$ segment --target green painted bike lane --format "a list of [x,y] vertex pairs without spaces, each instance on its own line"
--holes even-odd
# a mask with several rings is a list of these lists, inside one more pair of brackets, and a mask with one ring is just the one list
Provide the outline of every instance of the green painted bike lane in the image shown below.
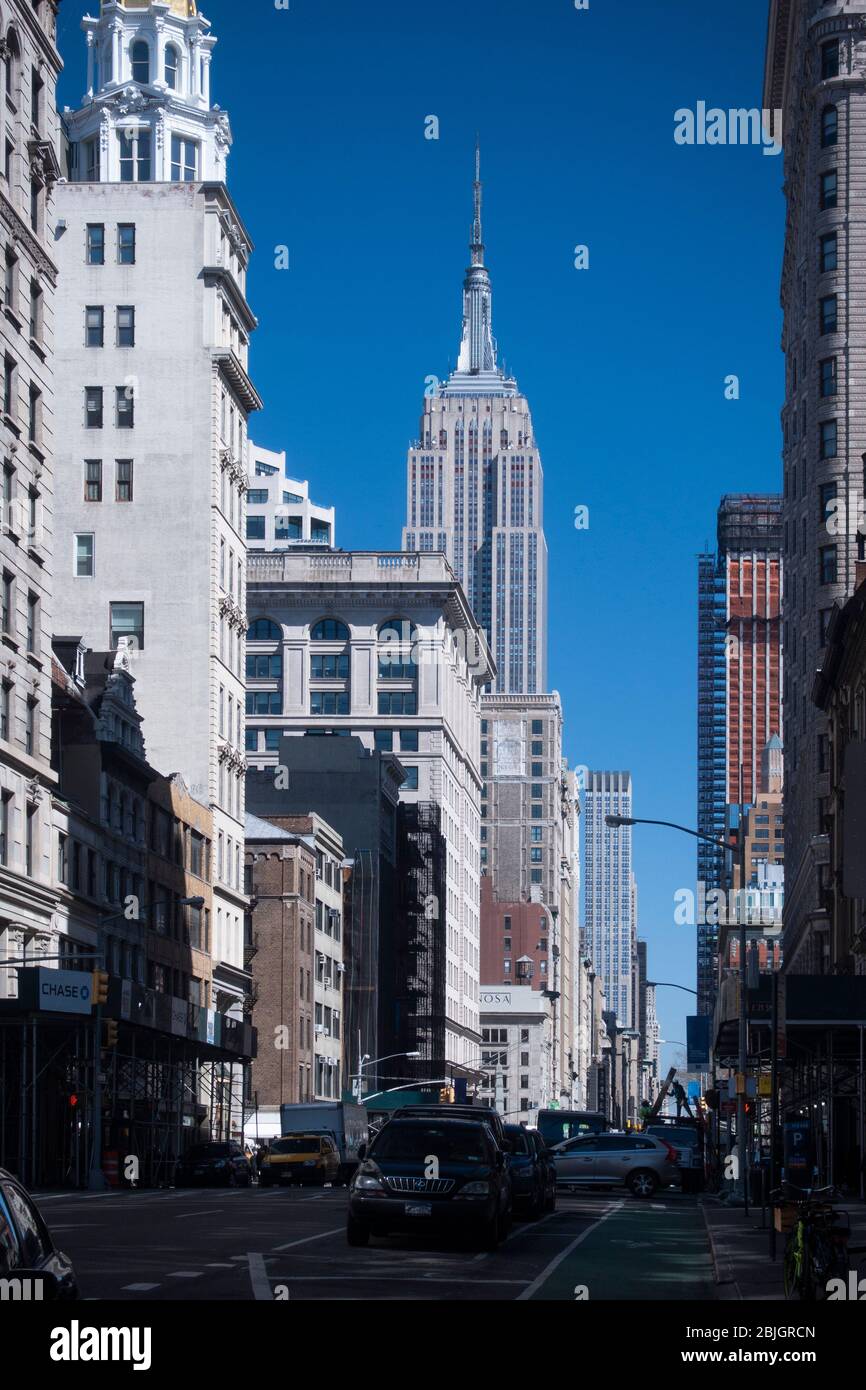
[[573,1301],[579,1297],[589,1300],[711,1300],[716,1297],[711,1257],[702,1213],[695,1202],[640,1203],[628,1201],[597,1224],[528,1296],[530,1300]]

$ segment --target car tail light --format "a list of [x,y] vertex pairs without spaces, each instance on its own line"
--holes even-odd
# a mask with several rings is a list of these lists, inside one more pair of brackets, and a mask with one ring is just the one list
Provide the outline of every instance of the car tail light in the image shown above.
[[663,1143],[667,1151],[665,1161],[676,1163],[678,1162],[680,1156],[678,1152],[668,1141],[661,1139],[660,1142]]

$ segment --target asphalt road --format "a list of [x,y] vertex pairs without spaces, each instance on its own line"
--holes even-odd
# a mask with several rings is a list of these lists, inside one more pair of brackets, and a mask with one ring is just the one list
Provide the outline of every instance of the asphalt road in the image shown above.
[[715,1289],[703,1219],[695,1198],[672,1192],[645,1202],[614,1191],[560,1196],[556,1212],[535,1223],[515,1221],[507,1239],[495,1253],[481,1253],[412,1235],[374,1239],[368,1248],[350,1249],[345,1237],[346,1189],[255,1189],[42,1194],[38,1201],[59,1247],[72,1257],[85,1300],[437,1300],[714,1299]]

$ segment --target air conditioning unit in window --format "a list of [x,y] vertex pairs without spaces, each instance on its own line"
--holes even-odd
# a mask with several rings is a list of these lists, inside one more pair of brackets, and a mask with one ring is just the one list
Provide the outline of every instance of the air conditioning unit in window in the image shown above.
[[315,1024],[315,1031],[317,1035],[324,1034],[325,1028],[323,1024]]

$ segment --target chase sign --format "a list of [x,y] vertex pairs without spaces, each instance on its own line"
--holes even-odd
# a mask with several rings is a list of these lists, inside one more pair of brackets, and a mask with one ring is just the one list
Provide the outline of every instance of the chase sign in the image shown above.
[[22,970],[19,974],[19,994],[22,999],[27,999],[30,1007],[41,1011],[74,1014],[90,1014],[92,1005],[92,978],[90,972],[60,970],[38,967]]

